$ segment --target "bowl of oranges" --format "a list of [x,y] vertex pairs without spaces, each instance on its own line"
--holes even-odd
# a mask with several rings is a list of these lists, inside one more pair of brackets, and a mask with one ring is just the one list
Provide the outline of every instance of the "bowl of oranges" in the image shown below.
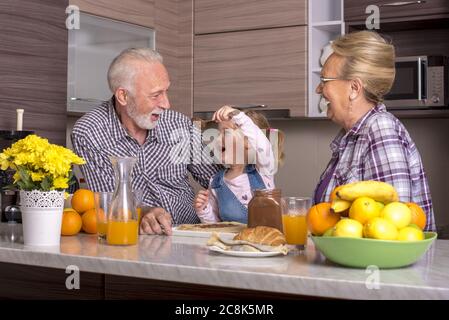
[[379,268],[398,268],[408,266],[418,261],[430,247],[438,235],[434,232],[423,232],[426,225],[426,215],[423,209],[415,203],[404,203],[399,201],[397,193],[393,186],[383,182],[373,181],[363,181],[337,187],[331,195],[330,203],[318,203],[310,209],[307,215],[307,221],[315,247],[329,260],[347,267],[365,268],[369,266],[375,266]]

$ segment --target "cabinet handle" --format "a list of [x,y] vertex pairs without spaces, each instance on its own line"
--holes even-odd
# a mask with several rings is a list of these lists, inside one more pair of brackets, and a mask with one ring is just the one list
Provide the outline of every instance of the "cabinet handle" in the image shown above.
[[400,1],[388,3],[378,5],[381,7],[398,7],[410,5],[419,4],[424,4],[427,2],[423,0],[419,0],[417,1]]
[[69,101],[81,101],[85,102],[100,103],[104,102],[103,100],[90,98],[84,98],[74,97],[70,97]]

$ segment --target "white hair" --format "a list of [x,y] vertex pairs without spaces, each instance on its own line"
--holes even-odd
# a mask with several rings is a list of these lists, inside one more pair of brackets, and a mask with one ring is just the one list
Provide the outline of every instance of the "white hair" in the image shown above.
[[128,48],[121,52],[111,63],[108,70],[107,77],[109,88],[113,94],[116,90],[121,87],[133,92],[133,80],[135,75],[139,69],[135,62],[140,61],[151,63],[163,63],[163,58],[158,52],[150,48]]

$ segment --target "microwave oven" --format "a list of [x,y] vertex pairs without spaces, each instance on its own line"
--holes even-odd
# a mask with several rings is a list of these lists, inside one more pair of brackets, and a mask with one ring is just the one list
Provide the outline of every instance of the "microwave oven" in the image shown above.
[[395,62],[396,70],[396,76],[392,87],[390,91],[385,97],[385,104],[388,109],[417,109],[440,108],[447,108],[449,105],[449,70],[448,57],[444,56],[412,56],[410,57],[397,57]]

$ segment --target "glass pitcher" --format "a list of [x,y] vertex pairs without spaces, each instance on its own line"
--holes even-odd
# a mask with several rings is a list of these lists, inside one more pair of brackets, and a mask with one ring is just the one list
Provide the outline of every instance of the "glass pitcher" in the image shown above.
[[133,157],[111,157],[111,161],[115,172],[115,188],[108,214],[108,218],[107,243],[111,245],[132,245],[137,243],[139,226],[138,223],[138,217],[134,197],[131,186],[131,175],[133,167],[137,159]]

